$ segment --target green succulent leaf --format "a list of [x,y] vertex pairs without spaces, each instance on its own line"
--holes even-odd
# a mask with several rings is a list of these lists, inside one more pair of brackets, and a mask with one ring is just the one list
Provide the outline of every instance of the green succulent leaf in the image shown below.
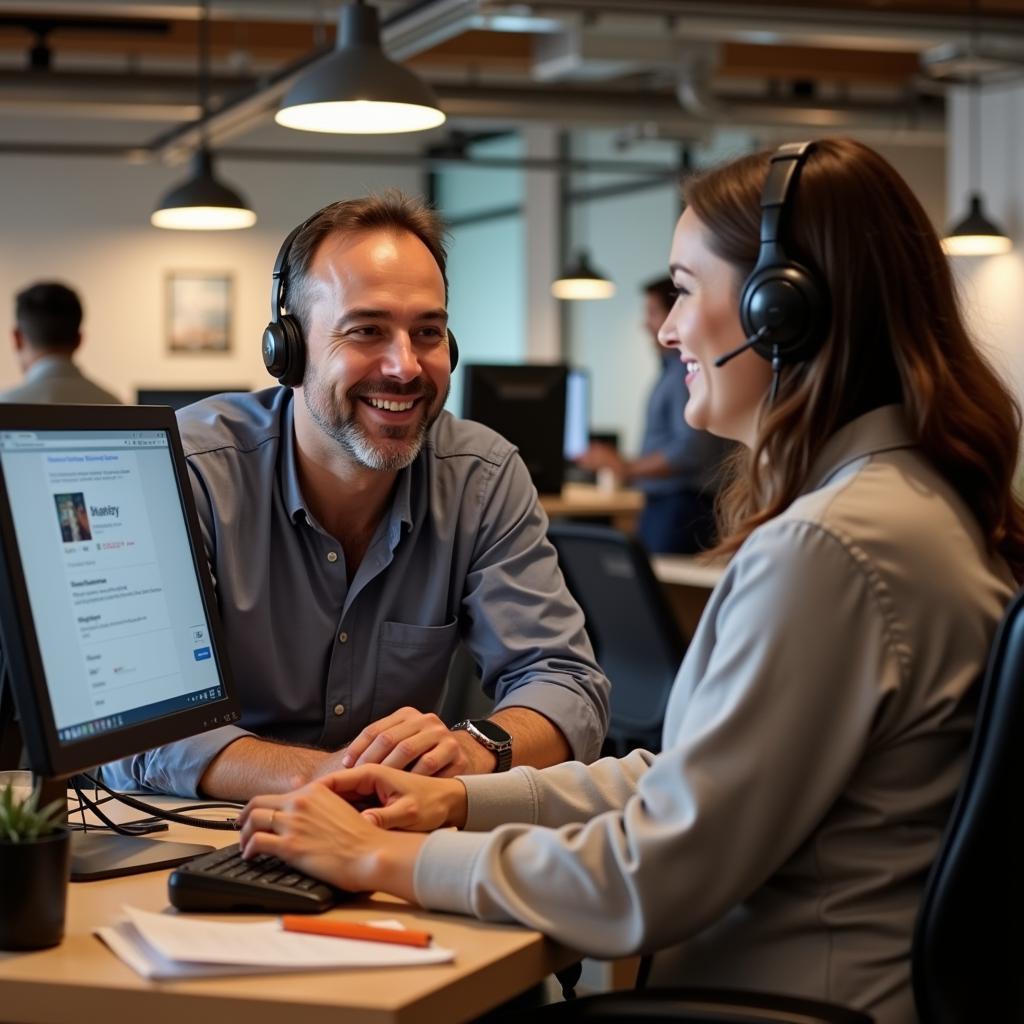
[[58,829],[64,813],[65,801],[60,799],[55,800],[42,809],[38,807],[40,792],[39,786],[35,787],[30,796],[23,801],[15,802],[12,785],[8,784],[0,790],[0,837],[5,841],[14,843],[29,842],[52,833]]

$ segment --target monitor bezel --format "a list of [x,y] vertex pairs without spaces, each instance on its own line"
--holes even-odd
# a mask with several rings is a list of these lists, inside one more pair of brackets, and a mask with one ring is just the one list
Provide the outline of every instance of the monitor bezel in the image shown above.
[[239,721],[240,711],[234,683],[226,658],[223,632],[174,411],[163,407],[0,404],[0,431],[91,430],[161,430],[167,433],[176,486],[185,517],[190,551],[210,632],[211,647],[224,693],[222,698],[194,707],[180,709],[158,718],[65,743],[58,737],[13,520],[5,474],[0,460],[0,638],[8,663],[8,675],[29,767],[38,774],[53,778],[66,777],[96,766]]

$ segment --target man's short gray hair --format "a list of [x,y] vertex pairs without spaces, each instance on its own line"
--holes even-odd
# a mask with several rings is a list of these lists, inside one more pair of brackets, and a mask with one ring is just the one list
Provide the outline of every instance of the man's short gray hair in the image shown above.
[[311,216],[303,226],[291,246],[287,263],[287,284],[284,299],[288,312],[299,320],[304,332],[309,330],[310,302],[309,269],[316,251],[322,241],[334,232],[348,235],[373,231],[407,232],[418,238],[432,254],[441,272],[447,303],[448,283],[446,271],[446,231],[440,216],[422,202],[397,190],[390,190],[382,194],[332,203]]

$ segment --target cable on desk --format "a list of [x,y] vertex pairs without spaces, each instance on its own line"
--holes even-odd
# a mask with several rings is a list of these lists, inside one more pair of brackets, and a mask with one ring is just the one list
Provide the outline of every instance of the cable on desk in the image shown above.
[[[235,820],[215,821],[164,809],[137,799],[132,796],[114,791],[90,774],[82,773],[95,789],[100,789],[109,794],[111,798],[162,821],[170,821],[196,827],[217,830],[237,831]],[[98,805],[93,803],[76,785],[76,793],[84,800],[91,810],[115,831],[122,832],[122,826],[118,826],[97,809]],[[142,822],[127,823],[132,828],[138,827],[154,832],[159,827]],[[196,809],[219,805],[215,803],[197,805]],[[129,832],[121,834],[147,834],[144,832]],[[228,804],[232,809],[237,809],[238,805]]]

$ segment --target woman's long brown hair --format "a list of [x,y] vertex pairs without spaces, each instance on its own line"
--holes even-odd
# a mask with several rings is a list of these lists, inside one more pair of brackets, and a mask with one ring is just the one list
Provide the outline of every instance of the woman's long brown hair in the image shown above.
[[[852,418],[883,404],[901,401],[917,444],[978,518],[990,550],[1003,555],[1018,581],[1024,579],[1024,509],[1011,490],[1021,431],[1021,413],[1011,394],[975,346],[962,321],[950,268],[926,213],[903,179],[879,154],[853,139],[821,139],[807,158],[786,211],[782,237],[788,256],[819,272],[831,297],[831,326],[819,352],[807,362],[783,368],[776,402],[763,408],[754,450],[738,452],[719,502],[722,553],[733,553],[756,527],[781,513],[799,494],[827,439]],[[684,183],[684,198],[705,227],[712,251],[735,267],[741,282],[756,262],[760,229],[760,198],[771,154],[762,152],[701,173]]]

